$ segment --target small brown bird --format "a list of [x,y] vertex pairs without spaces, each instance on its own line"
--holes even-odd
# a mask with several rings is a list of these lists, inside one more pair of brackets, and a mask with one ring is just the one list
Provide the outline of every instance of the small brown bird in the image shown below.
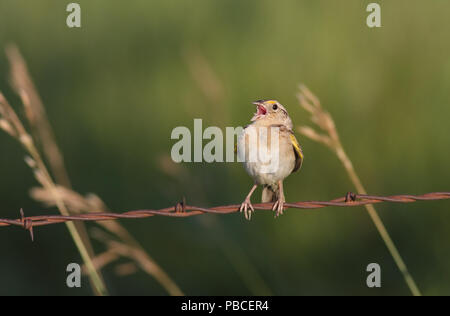
[[[293,125],[291,120],[285,108],[277,100],[260,100],[253,102],[257,108],[256,112],[251,120],[253,122],[246,127],[238,140],[238,154],[241,155],[244,167],[249,175],[253,178],[254,184],[252,188],[239,209],[244,212],[246,219],[250,219],[254,209],[251,203],[250,198],[258,185],[263,185],[262,198],[262,203],[274,202],[273,209],[277,216],[283,213],[285,198],[283,190],[283,180],[292,173],[300,169],[303,159],[303,152],[292,131]],[[265,160],[260,157],[265,155]]]

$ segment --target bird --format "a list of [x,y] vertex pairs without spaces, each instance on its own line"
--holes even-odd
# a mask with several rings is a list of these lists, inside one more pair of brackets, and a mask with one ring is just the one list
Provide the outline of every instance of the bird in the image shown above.
[[[251,123],[245,127],[238,137],[237,146],[238,157],[240,156],[246,171],[253,179],[254,184],[239,209],[241,213],[244,212],[246,219],[250,220],[254,208],[251,202],[251,196],[259,185],[263,186],[262,195],[262,203],[274,202],[272,209],[275,213],[275,217],[283,214],[284,206],[286,202],[283,187],[283,180],[291,174],[297,171],[301,168],[304,156],[302,149],[293,132],[293,123],[285,107],[276,100],[269,99],[253,101],[256,106],[256,112],[251,119]],[[262,159],[260,155],[265,156],[266,159]]]

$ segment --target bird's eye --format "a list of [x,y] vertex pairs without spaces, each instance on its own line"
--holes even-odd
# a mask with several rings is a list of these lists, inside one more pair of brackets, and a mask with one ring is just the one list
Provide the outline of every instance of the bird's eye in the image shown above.
[[273,110],[277,110],[278,109],[278,105],[276,104],[273,105]]

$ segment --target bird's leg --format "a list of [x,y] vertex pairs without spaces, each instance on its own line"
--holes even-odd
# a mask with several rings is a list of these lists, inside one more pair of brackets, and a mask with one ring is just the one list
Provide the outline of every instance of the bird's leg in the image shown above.
[[276,214],[275,216],[277,217],[282,214],[283,214],[285,199],[283,188],[283,182],[280,180],[278,183],[279,190],[278,199],[274,204],[272,210],[275,211],[276,209]]
[[248,195],[246,197],[244,201],[241,205],[240,208],[240,212],[244,211],[245,217],[248,221],[249,219],[250,221],[252,212],[254,212],[254,209],[251,203],[250,199],[253,193],[257,187],[257,184],[254,184]]

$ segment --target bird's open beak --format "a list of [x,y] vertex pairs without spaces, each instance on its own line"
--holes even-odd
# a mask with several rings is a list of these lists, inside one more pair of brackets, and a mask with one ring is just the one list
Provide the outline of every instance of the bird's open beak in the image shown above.
[[267,110],[264,105],[263,102],[259,101],[256,101],[252,103],[257,106],[256,111],[256,112],[251,120],[252,121],[262,118],[265,114],[266,116]]

